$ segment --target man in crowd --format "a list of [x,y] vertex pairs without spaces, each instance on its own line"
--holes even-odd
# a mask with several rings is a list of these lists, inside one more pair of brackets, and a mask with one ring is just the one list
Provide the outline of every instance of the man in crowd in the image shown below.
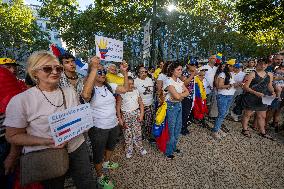
[[274,72],[275,68],[279,66],[280,66],[280,65],[283,61],[283,57],[284,59],[283,55],[279,54],[277,54],[273,56],[272,60],[272,64],[267,67],[266,71],[269,72]]
[[[267,112],[266,123],[267,125],[272,118],[273,118],[273,121],[272,126],[275,127],[275,131],[277,132],[281,129],[279,124],[280,120],[281,110],[284,105],[283,100],[279,108],[275,109],[269,109]],[[272,63],[271,65],[267,67],[266,71],[269,72],[274,72],[276,68],[280,66],[283,62],[284,56],[280,54],[275,54],[272,59]],[[284,80],[284,77],[280,76],[274,76],[274,80]],[[282,93],[283,95],[283,92]]]
[[201,67],[201,70],[208,70],[205,73],[204,82],[204,86],[206,91],[207,97],[207,105],[209,106],[211,105],[212,97],[213,86],[214,78],[215,74],[217,70],[217,67],[215,65],[217,59],[216,55],[212,55],[209,57],[208,64]]
[[194,96],[193,98],[194,92],[194,78],[197,74],[198,72],[197,70],[198,66],[198,62],[196,62],[190,61],[186,63],[186,70],[183,71],[181,79],[184,83],[184,84],[187,88],[189,92],[189,96],[183,99],[182,102],[182,125],[181,134],[185,135],[189,134],[188,126],[189,126],[192,121],[193,123],[192,108],[193,102]]
[[66,53],[64,54],[63,54],[58,57],[60,64],[64,67],[64,71],[61,76],[60,81],[60,86],[63,87],[73,87],[73,88],[78,95],[80,95],[83,88],[83,78],[80,78],[77,73],[76,70],[75,58],[72,54]]
[[22,81],[16,78],[17,71],[16,66],[15,60],[7,58],[1,58],[0,61],[0,118],[0,179],[1,187],[5,188],[12,183],[8,183],[9,178],[8,174],[12,174],[17,164],[17,161],[20,155],[21,147],[15,146],[16,145],[11,145],[6,141],[5,136],[5,128],[3,124],[5,116],[6,107],[12,97],[26,90],[26,87]]

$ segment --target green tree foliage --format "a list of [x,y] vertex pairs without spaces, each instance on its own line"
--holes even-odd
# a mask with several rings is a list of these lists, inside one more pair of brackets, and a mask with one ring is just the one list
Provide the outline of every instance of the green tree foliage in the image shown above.
[[240,29],[243,33],[253,38],[259,44],[260,48],[259,53],[264,54],[268,54],[272,52],[276,52],[282,50],[284,47],[284,27],[283,23],[284,17],[284,2],[280,0],[261,0],[257,1],[253,0],[240,0],[237,4],[237,8],[241,24]]
[[[188,55],[206,57],[212,53],[221,52],[228,57],[243,58],[264,55],[283,46],[282,42],[284,37],[281,35],[283,24],[276,28],[276,23],[266,22],[263,26],[256,23],[263,17],[249,15],[254,13],[249,6],[248,2],[255,3],[256,11],[261,8],[256,8],[262,4],[257,2],[273,2],[270,0],[259,1],[251,0],[213,0],[180,0],[176,1],[168,0],[156,0],[157,4],[157,12],[155,17],[153,17],[153,0],[147,1],[125,0],[97,0],[84,11],[79,11],[77,0],[41,0],[43,4],[41,12],[42,16],[50,18],[53,25],[60,30],[62,39],[67,43],[68,48],[74,49],[84,57],[93,53],[95,46],[95,35],[101,35],[114,38],[119,39],[124,41],[124,57],[129,58],[135,58],[141,60],[142,43],[143,35],[143,27],[149,19],[154,19],[154,26],[156,39],[159,45],[156,46],[156,59],[160,58],[169,59],[182,59]],[[172,2],[177,5],[178,10],[170,13],[167,10],[166,6]],[[277,10],[282,6],[280,1],[274,1]],[[277,20],[279,14],[271,17],[272,20]],[[268,16],[269,14],[265,12],[263,16]],[[278,48],[269,48],[272,46]],[[250,26],[254,26],[249,30]],[[266,9],[272,8],[271,6]]]
[[48,49],[48,42],[46,39],[46,35],[42,32],[41,32],[36,23],[31,10],[26,6],[24,4],[22,0],[14,0],[11,5],[0,3],[0,37],[1,39],[0,44],[0,48],[1,56],[14,58],[18,60],[22,60],[28,56],[32,52],[39,49]]

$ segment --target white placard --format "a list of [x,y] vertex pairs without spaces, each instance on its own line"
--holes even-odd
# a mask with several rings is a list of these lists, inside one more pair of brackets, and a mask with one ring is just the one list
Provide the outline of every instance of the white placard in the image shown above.
[[144,28],[144,32],[143,45],[143,58],[145,58],[150,57],[151,41],[151,35],[150,31],[151,21],[150,19]]
[[263,96],[262,99],[262,103],[266,105],[271,105],[273,101],[275,98],[276,97],[270,96]]
[[123,58],[123,41],[115,40],[117,39],[108,38],[101,36],[97,36],[96,34],[95,38],[96,44],[96,55],[100,57],[101,60],[118,62],[122,62]]
[[73,138],[83,133],[92,127],[93,127],[92,111],[89,103],[85,104],[84,104],[70,108],[60,112],[57,112],[49,116],[49,118],[48,118],[52,136],[55,142],[55,146],[57,146],[63,143],[68,141]]

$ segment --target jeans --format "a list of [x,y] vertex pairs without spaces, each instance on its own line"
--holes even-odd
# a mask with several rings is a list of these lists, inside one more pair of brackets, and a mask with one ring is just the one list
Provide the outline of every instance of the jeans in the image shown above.
[[169,140],[167,143],[166,151],[165,155],[172,155],[173,153],[176,149],[176,147],[181,130],[182,126],[182,107],[181,102],[167,102],[167,116],[168,122],[169,136]]
[[224,95],[218,94],[216,98],[217,98],[218,114],[218,115],[215,121],[214,128],[211,130],[214,132],[218,132],[220,130],[221,126],[222,123],[224,119],[227,115],[229,111],[229,109],[232,103],[233,97],[233,95]]

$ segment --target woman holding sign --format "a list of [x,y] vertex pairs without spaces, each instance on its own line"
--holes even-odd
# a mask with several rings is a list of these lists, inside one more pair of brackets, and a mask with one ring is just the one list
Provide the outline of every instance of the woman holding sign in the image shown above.
[[89,137],[91,141],[93,151],[93,155],[95,167],[98,178],[98,182],[100,186],[110,188],[114,187],[112,182],[109,179],[109,178],[103,175],[102,170],[103,168],[108,169],[114,169],[118,167],[117,163],[110,162],[110,158],[113,150],[114,150],[119,133],[118,120],[116,114],[116,100],[113,94],[122,94],[128,92],[128,75],[127,71],[128,67],[127,63],[125,62],[121,65],[120,69],[124,76],[124,82],[123,86],[118,86],[117,84],[111,83],[110,84],[106,83],[106,71],[100,63],[100,59],[97,57],[93,57],[89,66],[88,76],[83,89],[82,93],[82,97],[85,102],[89,102],[93,110],[93,116],[94,126],[89,131]]
[[[24,181],[22,173],[27,172],[31,175],[36,175],[41,178],[45,175],[49,175],[48,180],[40,180],[45,188],[60,189],[64,188],[65,173],[64,172],[56,177],[49,171],[50,167],[54,166],[54,161],[58,160],[57,155],[61,148],[65,153],[67,148],[67,159],[59,163],[57,169],[68,169],[69,164],[69,171],[72,178],[77,189],[96,188],[96,184],[92,174],[90,161],[88,155],[87,147],[82,134],[59,146],[55,146],[52,136],[48,120],[49,115],[65,110],[67,108],[73,107],[78,105],[77,97],[74,90],[70,87],[62,88],[58,88],[61,73],[63,69],[56,57],[47,51],[39,51],[32,54],[28,60],[28,73],[37,85],[18,95],[12,98],[7,108],[4,124],[7,128],[6,133],[6,137],[9,142],[16,145],[23,146],[23,153],[25,154],[21,159],[21,183],[28,184],[28,181]],[[43,162],[46,169],[39,173],[42,167],[35,167],[27,162],[25,157],[30,157],[30,161],[33,163]],[[38,178],[26,178],[30,181],[39,181]],[[56,152],[56,154],[48,160],[46,158]],[[47,154],[47,156],[38,156],[43,153]],[[24,170],[23,165],[25,165],[28,170]],[[65,167],[60,167],[64,164],[68,165]]]

